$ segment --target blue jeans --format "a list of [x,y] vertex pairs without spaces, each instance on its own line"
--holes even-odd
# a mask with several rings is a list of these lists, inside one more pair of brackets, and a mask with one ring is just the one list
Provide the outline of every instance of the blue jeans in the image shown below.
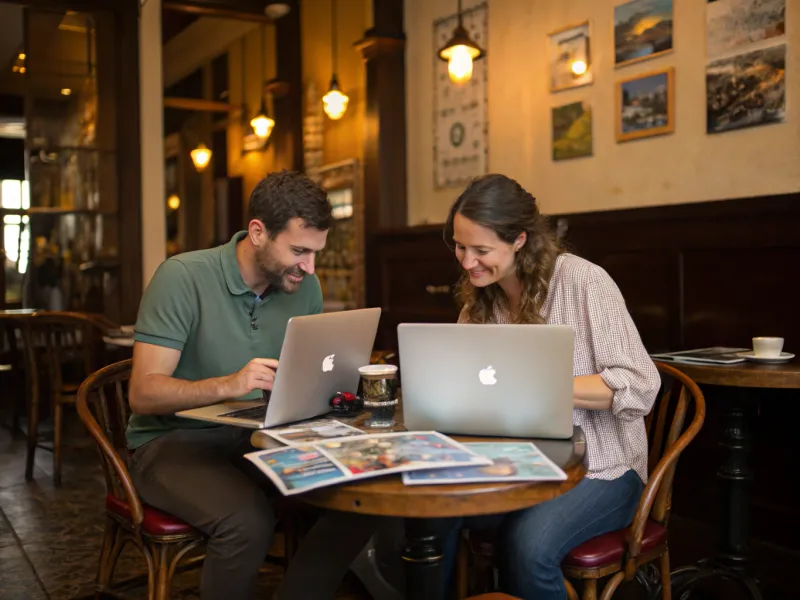
[[[527,509],[505,515],[500,522],[496,547],[499,560],[500,590],[523,600],[564,600],[567,596],[561,568],[561,561],[571,549],[596,536],[628,526],[633,519],[644,485],[635,471],[630,470],[615,480],[609,481],[585,478],[574,488],[565,494]],[[446,554],[456,551],[458,528],[445,541]],[[479,529],[481,523],[491,522],[492,518],[479,517],[465,520],[465,526]],[[451,560],[446,560],[446,569],[452,564]]]

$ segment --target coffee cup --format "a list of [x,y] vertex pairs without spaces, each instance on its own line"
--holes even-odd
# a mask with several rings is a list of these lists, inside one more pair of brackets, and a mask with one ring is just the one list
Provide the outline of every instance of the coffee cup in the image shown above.
[[390,428],[395,424],[394,415],[398,403],[397,392],[397,366],[389,364],[371,364],[359,368],[362,387],[361,392],[365,410],[370,412],[369,418],[364,422],[365,426],[375,428]]
[[784,342],[784,338],[780,337],[752,337],[753,351],[754,355],[759,358],[776,358],[780,357]]

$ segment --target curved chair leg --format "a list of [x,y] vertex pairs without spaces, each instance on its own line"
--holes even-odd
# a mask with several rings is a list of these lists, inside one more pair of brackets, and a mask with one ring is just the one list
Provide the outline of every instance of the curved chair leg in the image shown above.
[[604,588],[600,598],[600,600],[610,600],[616,590],[620,584],[624,579],[625,574],[624,571],[619,571],[613,575],[613,577],[609,580]]
[[583,586],[582,600],[597,600],[597,579],[585,579],[583,582],[584,588]]
[[575,589],[570,581],[564,576],[564,581],[567,593],[568,600],[578,600],[578,595]]
[[63,419],[63,406],[56,391],[52,395],[54,424],[53,439],[53,477],[55,486],[61,486],[62,456],[62,441]]
[[661,578],[661,596],[662,600],[671,600],[671,590],[670,569],[669,552],[667,551],[659,558],[659,566]]
[[113,566],[112,561],[113,550],[117,539],[120,526],[118,523],[109,517],[107,517],[104,533],[97,577],[97,585],[95,597],[100,598],[102,594],[108,590],[112,577]]

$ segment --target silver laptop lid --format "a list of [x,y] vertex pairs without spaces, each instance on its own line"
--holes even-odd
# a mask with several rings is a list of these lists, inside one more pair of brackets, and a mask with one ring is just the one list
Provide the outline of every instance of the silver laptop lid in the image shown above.
[[450,434],[520,437],[568,438],[572,435],[574,331],[566,325],[444,324],[399,324],[398,335],[403,414],[406,427],[411,430],[435,430]]
[[338,391],[356,392],[359,382],[358,368],[369,363],[376,335],[381,312],[381,308],[369,308],[294,317],[289,320],[280,357],[278,371],[263,426],[268,427],[313,417],[329,411],[329,399]]

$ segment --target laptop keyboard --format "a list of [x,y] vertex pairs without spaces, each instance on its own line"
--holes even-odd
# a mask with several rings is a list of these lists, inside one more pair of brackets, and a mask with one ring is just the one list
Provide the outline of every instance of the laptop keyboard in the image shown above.
[[267,405],[261,405],[249,408],[237,410],[221,414],[220,416],[262,421],[265,419],[267,409]]

